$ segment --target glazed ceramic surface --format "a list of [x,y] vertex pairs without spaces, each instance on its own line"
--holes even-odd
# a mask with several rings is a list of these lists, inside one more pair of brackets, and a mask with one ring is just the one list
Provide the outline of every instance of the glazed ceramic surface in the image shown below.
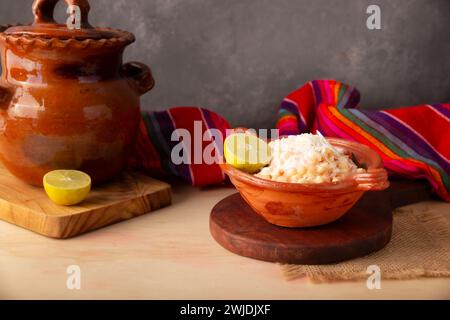
[[0,27],[1,60],[3,72],[0,81],[0,159],[9,171],[19,178],[33,185],[42,185],[42,177],[49,171],[56,169],[79,169],[89,174],[94,183],[100,183],[113,177],[123,169],[137,134],[140,118],[140,96],[153,88],[154,82],[150,69],[143,64],[134,62],[123,64],[122,55],[125,47],[135,40],[131,33],[119,30],[92,28],[88,21],[89,5],[87,1],[77,0],[65,1],[81,8],[81,30],[72,30],[53,21],[53,10],[58,0],[36,0],[33,5],[35,20],[31,26]]
[[338,139],[328,138],[329,142],[334,146],[354,154],[358,162],[367,166],[367,172],[358,174],[349,179],[335,183],[301,184],[277,182],[259,178],[236,169],[226,163],[221,165],[223,169],[246,202],[251,206],[253,210],[269,222],[276,225],[287,227],[311,227],[330,223],[340,218],[360,199],[364,192],[371,190],[382,190],[387,188],[389,184],[386,171],[382,166],[382,162],[378,154],[367,146],[354,142]]

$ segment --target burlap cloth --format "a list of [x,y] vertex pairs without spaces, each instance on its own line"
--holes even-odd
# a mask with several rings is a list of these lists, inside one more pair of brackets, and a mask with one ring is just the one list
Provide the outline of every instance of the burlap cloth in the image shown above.
[[[368,266],[375,265],[379,267],[381,272],[381,279],[409,279],[423,277],[450,277],[450,222],[441,214],[442,210],[432,209],[428,206],[409,206],[394,210],[394,218],[392,239],[386,247],[379,251],[363,257],[336,264],[326,265],[281,265],[283,275],[289,280],[307,277],[311,282],[325,282],[358,280],[367,279],[370,275],[367,271]],[[450,205],[446,204],[445,211],[450,214]]]

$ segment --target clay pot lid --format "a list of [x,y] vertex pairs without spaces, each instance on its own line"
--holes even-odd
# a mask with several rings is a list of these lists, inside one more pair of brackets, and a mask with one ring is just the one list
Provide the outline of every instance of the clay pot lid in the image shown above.
[[79,21],[73,21],[73,24],[57,24],[53,16],[54,9],[59,0],[35,0],[33,4],[34,22],[30,25],[19,25],[9,27],[1,33],[0,37],[9,42],[17,44],[50,47],[55,47],[80,46],[84,48],[88,46],[125,46],[135,41],[134,35],[126,31],[109,28],[95,28],[90,25],[88,18],[90,7],[88,0],[65,0],[71,10],[77,13]]
[[96,40],[118,38],[130,33],[115,29],[101,28],[85,28],[74,30],[68,29],[66,25],[58,24],[40,23],[42,24],[22,25],[14,26],[10,27],[4,31],[5,35],[17,36],[36,37],[46,39],[56,38],[61,40],[74,39],[82,41],[88,39]]

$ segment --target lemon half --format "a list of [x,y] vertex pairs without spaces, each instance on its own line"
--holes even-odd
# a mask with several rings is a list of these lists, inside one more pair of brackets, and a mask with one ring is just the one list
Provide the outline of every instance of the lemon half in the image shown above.
[[44,188],[49,198],[58,205],[63,205],[68,206],[77,204],[83,201],[87,196],[91,188],[91,179],[89,175],[83,172],[75,170],[55,170],[46,174],[43,179]]
[[254,135],[246,133],[234,133],[227,137],[224,142],[224,156],[227,163],[236,168],[249,173],[256,173],[271,161],[271,151],[269,145],[263,140]]

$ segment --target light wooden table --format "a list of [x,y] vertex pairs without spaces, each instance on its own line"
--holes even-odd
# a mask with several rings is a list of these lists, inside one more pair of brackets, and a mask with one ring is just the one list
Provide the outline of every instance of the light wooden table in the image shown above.
[[[254,260],[234,255],[218,245],[209,234],[208,219],[211,208],[220,200],[235,191],[231,188],[219,188],[203,190],[177,185],[174,189],[174,202],[172,206],[152,213],[68,240],[55,240],[46,238],[4,222],[0,222],[0,298],[6,299],[220,299],[371,299],[450,298],[450,279],[428,279],[401,281],[383,281],[381,290],[367,290],[365,281],[328,284],[312,284],[305,280],[287,281],[283,279],[278,265]],[[81,290],[67,290],[67,267],[71,265],[78,265],[81,269]],[[428,206],[445,213],[450,220],[450,205],[442,202],[426,202],[414,206]]]

